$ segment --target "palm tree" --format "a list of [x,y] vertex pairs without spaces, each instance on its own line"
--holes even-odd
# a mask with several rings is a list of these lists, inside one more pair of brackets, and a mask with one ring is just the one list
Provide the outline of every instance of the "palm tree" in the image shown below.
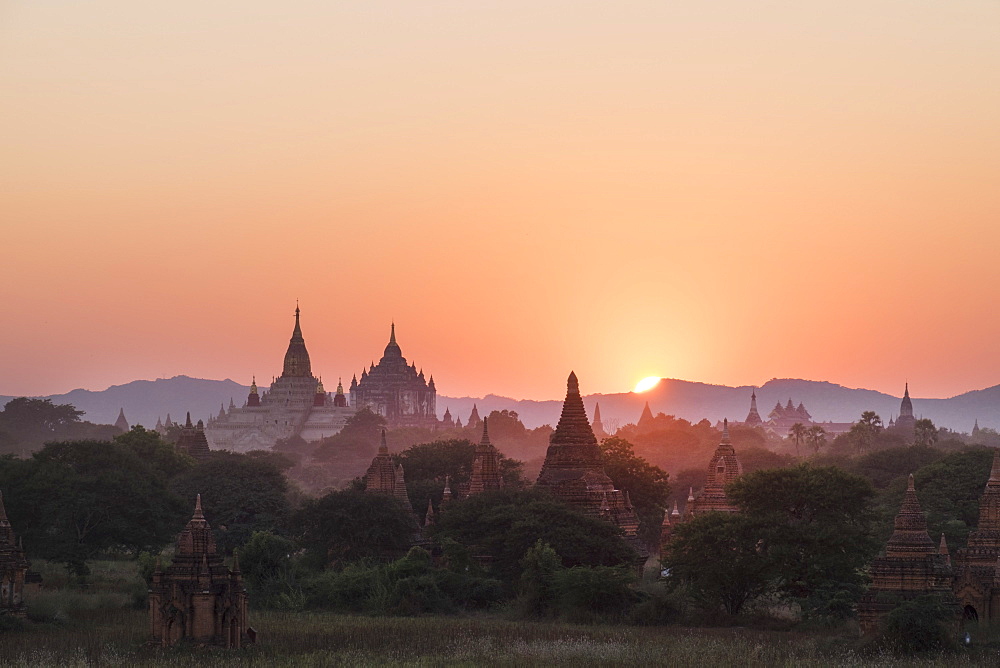
[[814,425],[808,429],[807,436],[808,443],[813,447],[815,453],[818,454],[821,447],[826,444],[826,433],[824,428],[818,425]]
[[796,456],[799,456],[799,448],[807,432],[807,428],[801,423],[794,423],[789,430],[789,438],[794,440],[796,451]]

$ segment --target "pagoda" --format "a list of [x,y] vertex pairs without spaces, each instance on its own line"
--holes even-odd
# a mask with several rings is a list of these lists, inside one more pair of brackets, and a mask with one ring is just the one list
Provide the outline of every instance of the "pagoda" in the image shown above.
[[497,491],[503,488],[504,483],[500,471],[500,453],[490,441],[488,430],[488,418],[483,418],[483,431],[480,443],[476,446],[469,485],[468,494],[473,495],[490,491]]
[[742,466],[736,454],[732,444],[728,427],[728,420],[724,420],[722,439],[713,456],[708,467],[706,486],[701,494],[689,504],[691,514],[696,515],[712,511],[723,512],[739,512],[739,508],[729,500],[725,492],[725,487],[732,482],[742,474]]
[[365,490],[370,493],[378,493],[393,496],[409,506],[409,500],[406,488],[403,469],[402,465],[393,462],[387,446],[385,429],[381,433],[381,441],[378,451],[364,477],[366,485]]
[[635,541],[638,525],[637,515],[626,493],[616,489],[604,470],[601,451],[586,414],[575,373],[570,372],[567,383],[567,393],[559,421],[551,437],[547,452],[536,486],[549,491],[552,495],[594,517],[603,517],[622,529],[624,536],[636,547]]
[[349,390],[351,405],[359,409],[365,407],[385,418],[390,428],[407,427],[435,427],[438,423],[436,416],[436,389],[433,376],[426,380],[422,370],[418,371],[415,363],[407,363],[396,340],[394,323],[391,323],[390,339],[378,364],[372,363],[369,369],[362,371],[360,381],[355,375]]
[[200,419],[195,427],[192,423],[190,412],[188,412],[185,426],[181,428],[180,436],[176,444],[177,450],[198,460],[206,459],[210,454],[210,450],[203,423]]
[[744,422],[745,425],[755,427],[763,425],[763,421],[758,411],[756,400],[755,388],[754,390],[752,389],[750,409],[748,414]]
[[949,565],[946,545],[936,546],[927,532],[927,522],[916,495],[913,477],[911,473],[900,510],[895,519],[894,528],[883,555],[875,559],[870,569],[872,584],[858,605],[858,617],[862,633],[869,634],[877,632],[880,620],[899,603],[928,594],[938,594],[945,605],[954,608],[956,623],[959,607],[952,593],[953,572]]
[[1000,450],[995,450],[989,478],[979,503],[979,517],[976,529],[969,534],[967,546],[958,550],[954,561],[956,576],[954,591],[963,608],[965,617],[972,619],[992,622],[1000,619],[1000,568],[997,563],[1000,558]]
[[229,409],[210,419],[206,427],[206,436],[212,447],[240,452],[272,448],[277,441],[297,436],[308,442],[316,442],[339,432],[354,413],[340,383],[336,395],[326,392],[320,379],[313,375],[310,358],[303,336],[300,319],[300,310],[297,304],[294,314],[294,327],[284,356],[281,375],[275,379],[267,390],[259,391],[254,377],[246,402],[241,408],[231,404]]
[[4,506],[2,493],[0,493],[0,616],[9,615],[19,617],[26,617],[26,610],[23,595],[26,574],[30,564],[26,559],[22,543],[17,541],[12,527],[8,519]]
[[247,632],[248,600],[236,555],[231,570],[226,566],[222,555],[217,552],[212,529],[203,515],[200,493],[197,497],[193,516],[179,536],[171,565],[164,572],[157,561],[149,593],[149,607],[150,627],[153,643],[168,646],[183,640],[232,648],[238,648],[248,640]]

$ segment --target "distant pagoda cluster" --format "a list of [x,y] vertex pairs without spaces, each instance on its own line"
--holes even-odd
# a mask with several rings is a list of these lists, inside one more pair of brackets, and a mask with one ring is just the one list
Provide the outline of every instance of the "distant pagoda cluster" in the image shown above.
[[[311,443],[338,433],[357,410],[367,408],[386,418],[389,427],[420,426],[433,427],[438,424],[436,413],[436,390],[433,377],[426,381],[423,372],[407,362],[396,340],[395,327],[391,326],[390,340],[379,363],[362,372],[360,382],[355,375],[348,394],[339,380],[335,392],[326,392],[321,378],[313,375],[310,357],[301,330],[300,309],[296,306],[294,328],[285,354],[281,375],[274,379],[267,390],[260,391],[254,377],[245,403],[238,407],[233,400],[205,425],[205,433],[211,448],[242,452],[258,449],[269,449],[279,440],[298,437]],[[165,432],[169,425],[162,425],[161,430]]]

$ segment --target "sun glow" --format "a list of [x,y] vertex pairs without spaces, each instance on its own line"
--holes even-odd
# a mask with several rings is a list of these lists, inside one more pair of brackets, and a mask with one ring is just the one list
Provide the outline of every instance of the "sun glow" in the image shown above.
[[634,392],[639,393],[647,391],[656,386],[660,381],[662,377],[650,376],[639,381],[634,388]]

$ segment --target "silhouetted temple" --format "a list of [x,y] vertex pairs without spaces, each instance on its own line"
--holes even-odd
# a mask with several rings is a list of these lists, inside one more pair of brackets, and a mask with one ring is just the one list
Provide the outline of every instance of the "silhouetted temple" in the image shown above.
[[575,373],[570,373],[568,380],[566,397],[558,424],[550,439],[550,444],[536,485],[590,515],[607,519],[622,529],[625,537],[635,545],[638,518],[627,494],[614,488],[613,483],[604,471],[602,455],[586,414]]
[[1000,620],[1000,450],[995,450],[989,478],[979,503],[979,517],[976,529],[969,534],[967,547],[958,550],[955,556],[954,565],[956,576],[954,590],[967,618],[992,622]]
[[915,429],[916,419],[914,415],[912,403],[908,390],[908,383],[905,383],[904,395],[901,401],[899,416],[895,418],[894,424],[890,427],[895,431],[903,435],[908,441],[912,442],[915,434]]
[[736,454],[731,441],[728,426],[728,420],[725,419],[721,441],[709,463],[706,485],[701,494],[694,499],[693,504],[689,503],[691,513],[695,515],[713,511],[724,512],[739,512],[738,507],[731,503],[725,492],[725,486],[733,481],[742,474],[742,466]]
[[871,634],[877,631],[882,618],[900,603],[927,594],[938,594],[945,604],[954,608],[956,624],[959,609],[952,592],[953,572],[950,568],[946,545],[936,546],[927,532],[927,522],[916,495],[913,477],[911,474],[901,507],[895,519],[893,533],[886,546],[884,554],[875,559],[870,568],[872,583],[858,605],[858,617],[862,633]]
[[26,616],[26,610],[23,597],[26,573],[30,565],[25,556],[22,544],[18,542],[5,510],[2,493],[0,493],[0,616],[7,615],[22,617]]
[[231,403],[228,410],[209,420],[206,429],[207,439],[214,448],[242,452],[258,449],[270,449],[279,440],[297,436],[306,441],[316,441],[339,432],[355,411],[349,406],[342,387],[338,385],[338,393],[332,396],[324,390],[321,380],[312,374],[311,362],[300,327],[300,309],[296,306],[293,332],[284,357],[282,374],[272,382],[269,389],[260,394],[254,378],[246,403],[240,408]]
[[369,369],[363,371],[359,381],[355,375],[350,387],[351,404],[358,409],[365,407],[385,418],[390,428],[414,426],[427,427],[437,426],[436,409],[436,390],[433,377],[426,381],[422,370],[418,371],[414,363],[408,364],[396,340],[393,322],[391,328],[390,339],[378,364],[372,364]]
[[655,426],[655,420],[648,401],[644,404],[644,408],[637,423],[638,430],[644,433],[653,430]]
[[752,390],[750,407],[749,412],[744,422],[745,425],[753,427],[762,425],[763,421],[758,411],[756,400],[755,390]]
[[122,406],[119,415],[114,426],[121,430],[123,432],[127,432],[131,429],[128,421],[125,416],[124,411]]
[[194,458],[200,460],[204,459],[209,456],[210,450],[204,428],[203,422],[199,420],[196,426],[192,425],[190,413],[188,411],[185,426],[181,428],[180,436],[176,444],[177,450]]
[[149,593],[150,628],[153,642],[166,646],[182,640],[237,648],[247,642],[248,599],[236,557],[231,571],[224,563],[223,556],[217,552],[214,537],[202,511],[200,494],[198,495],[193,516],[179,536],[171,565],[164,572],[157,561]]
[[404,473],[402,465],[393,462],[387,446],[385,430],[382,430],[380,447],[365,475],[366,492],[385,494],[399,499],[409,506],[409,502],[404,477]]
[[468,494],[472,495],[490,491],[497,491],[503,488],[503,481],[500,471],[500,453],[490,441],[488,431],[488,419],[484,419],[482,437],[480,442],[476,447],[469,484]]
[[600,412],[600,407],[599,402],[595,404],[593,424],[592,427],[596,438],[600,440],[608,436],[603,425]]

